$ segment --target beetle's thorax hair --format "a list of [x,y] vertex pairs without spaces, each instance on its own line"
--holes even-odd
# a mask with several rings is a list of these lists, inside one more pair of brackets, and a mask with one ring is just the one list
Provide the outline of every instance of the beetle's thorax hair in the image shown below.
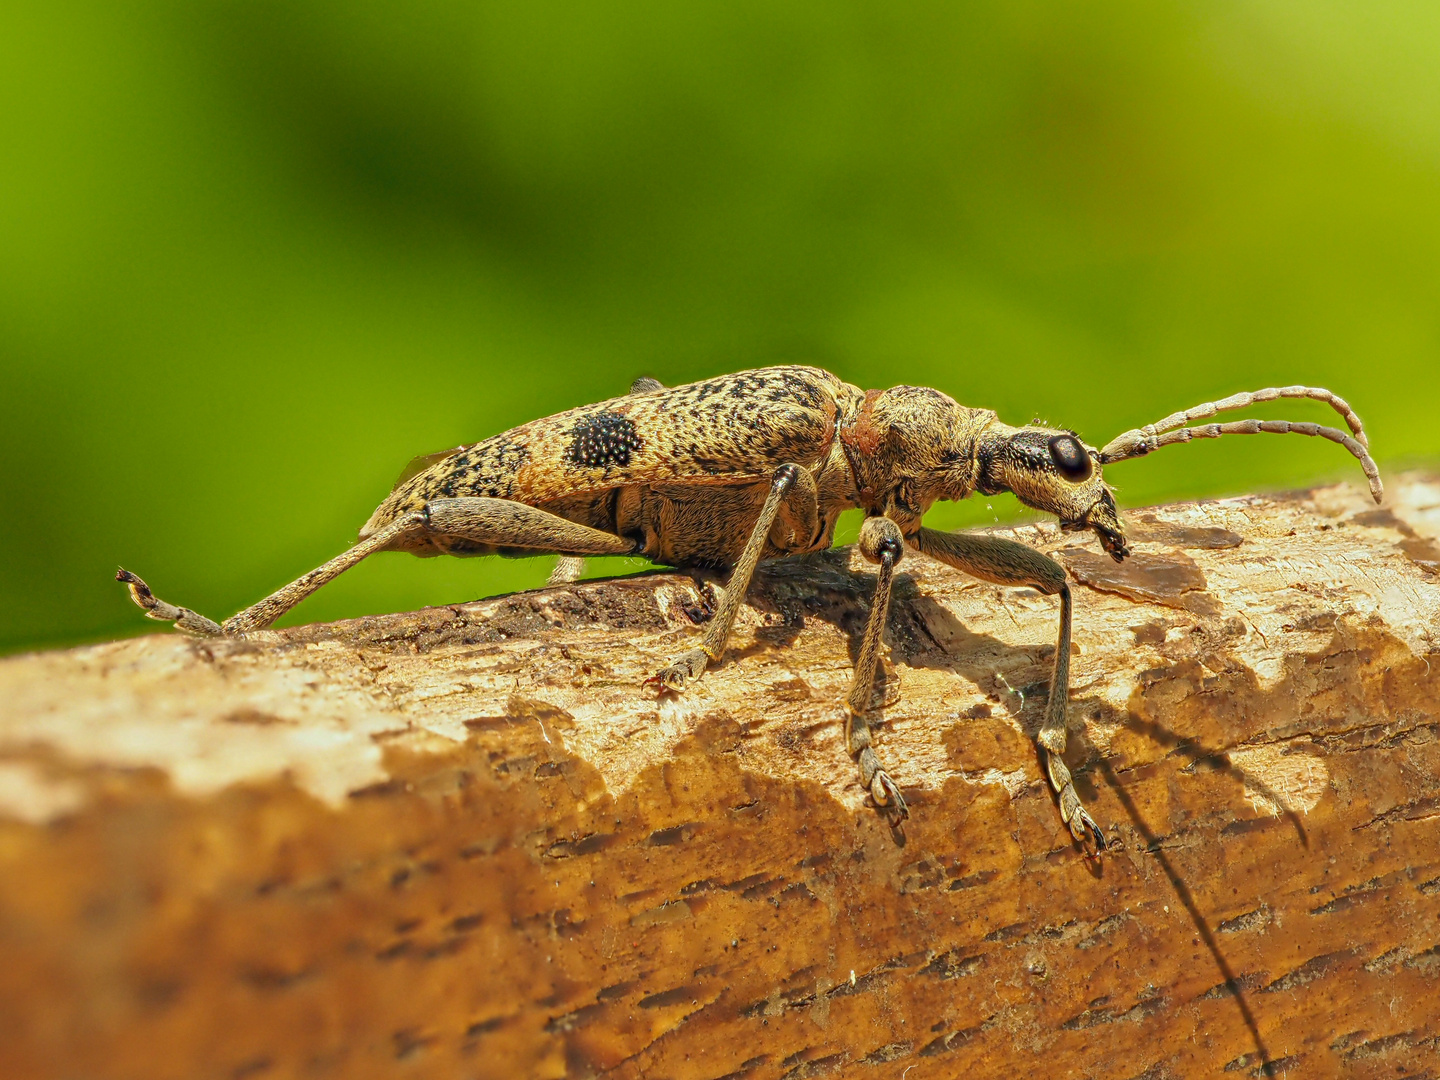
[[935,500],[963,498],[975,490],[977,478],[977,443],[981,432],[994,418],[993,411],[967,408],[936,389],[899,385],[885,391],[868,390],[854,415],[843,420],[839,434],[854,481],[858,505],[872,512],[911,511],[918,515]]

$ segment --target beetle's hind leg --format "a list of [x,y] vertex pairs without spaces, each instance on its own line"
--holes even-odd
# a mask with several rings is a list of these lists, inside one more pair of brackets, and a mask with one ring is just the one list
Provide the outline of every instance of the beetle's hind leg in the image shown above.
[[691,649],[646,681],[647,685],[657,684],[664,690],[678,692],[702,675],[710,662],[719,660],[723,654],[730,631],[777,518],[782,512],[792,535],[810,529],[811,534],[818,519],[818,498],[814,478],[808,471],[794,464],[783,464],[774,472],[768,494],[745,547],[732,572],[719,607],[707,628],[699,646]]
[[306,597],[371,554],[425,527],[425,515],[421,512],[413,512],[400,518],[360,541],[345,552],[304,575],[229,619],[223,624],[219,624],[186,608],[175,606],[154,596],[145,582],[135,574],[122,569],[117,572],[116,579],[126,584],[135,603],[144,609],[148,618],[173,622],[177,628],[202,635],[240,633],[268,626]]
[[503,499],[475,497],[436,499],[376,530],[340,555],[304,575],[219,625],[193,612],[157,599],[140,578],[122,569],[116,577],[128,585],[133,599],[150,617],[173,622],[179,628],[200,634],[242,633],[267,627],[305,598],[371,554],[388,548],[400,550],[425,545],[424,537],[453,538],[486,548],[579,555],[634,554],[636,541],[582,525],[529,505]]
[[1060,598],[1060,625],[1048,699],[1041,728],[1036,738],[1043,756],[1048,780],[1057,797],[1062,820],[1087,853],[1099,854],[1108,847],[1103,833],[1079,799],[1070,771],[1063,758],[1067,740],[1066,722],[1069,693],[1069,663],[1071,642],[1072,600],[1063,569],[1055,561],[1025,545],[995,537],[945,532],[921,528],[912,541],[921,551],[972,576],[1004,586],[1028,586]]
[[908,815],[908,807],[898,787],[881,766],[871,743],[871,732],[867,717],[870,712],[882,638],[887,623],[894,569],[904,551],[903,535],[897,523],[885,517],[870,517],[863,522],[858,543],[859,550],[866,559],[879,565],[872,605],[862,639],[846,704],[847,711],[846,748],[858,764],[862,785],[869,793],[876,806],[885,813],[892,827],[898,827]]

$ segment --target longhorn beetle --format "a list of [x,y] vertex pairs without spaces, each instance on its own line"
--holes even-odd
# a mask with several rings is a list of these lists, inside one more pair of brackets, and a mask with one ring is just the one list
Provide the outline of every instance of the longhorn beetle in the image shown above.
[[[727,589],[701,641],[648,680],[666,692],[681,692],[720,657],[758,561],[828,548],[840,512],[853,507],[865,511],[857,547],[880,569],[848,696],[847,747],[874,802],[896,827],[909,814],[900,790],[876,757],[867,718],[895,568],[907,546],[987,582],[1059,594],[1060,622],[1047,706],[1037,738],[1062,819],[1083,849],[1104,850],[1105,836],[1080,801],[1065,761],[1072,599],[1061,565],[1029,547],[1000,537],[929,530],[921,520],[933,502],[1011,491],[1026,505],[1057,516],[1063,531],[1091,530],[1117,563],[1129,554],[1123,523],[1100,468],[1178,442],[1231,434],[1298,433],[1337,441],[1360,461],[1378,503],[1383,488],[1360,420],[1345,401],[1324,389],[1295,386],[1234,395],[1123,433],[1097,452],[1071,431],[1001,423],[993,411],[962,406],[938,390],[909,386],[863,391],[816,367],[784,366],[747,371],[669,389],[649,378],[637,380],[628,395],[530,422],[487,440],[415,460],[362,528],[355,546],[220,624],[156,598],[142,579],[122,569],[117,575],[148,616],[198,634],[239,634],[269,626],[301,600],[374,552],[390,550],[420,555],[538,555],[586,556],[637,555],[674,567],[732,569]],[[1193,421],[1278,398],[1310,398],[1330,404],[1344,419],[1351,433],[1311,423],[1246,420],[1190,426]]]

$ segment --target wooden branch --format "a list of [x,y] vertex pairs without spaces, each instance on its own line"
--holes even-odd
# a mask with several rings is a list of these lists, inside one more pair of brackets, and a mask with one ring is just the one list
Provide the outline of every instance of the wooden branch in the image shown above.
[[0,1074],[9,1077],[813,1077],[1211,1077],[1219,1075],[1398,1076],[1435,1068],[1440,1029],[1440,479],[1397,478],[1383,510],[1349,487],[1129,512],[1137,555],[1118,568],[1087,542],[1039,525],[1008,532],[1063,558],[1078,581],[1070,753],[1082,795],[1121,849],[1098,866],[1082,860],[1062,826],[1033,748],[1057,626],[1054,599],[977,583],[914,555],[900,565],[877,748],[913,807],[903,845],[865,803],[843,743],[841,704],[872,578],[846,551],[765,567],[726,662],[681,699],[659,701],[639,683],[693,639],[694,580],[674,573],[574,584],[460,606],[211,641],[168,634],[0,662]]

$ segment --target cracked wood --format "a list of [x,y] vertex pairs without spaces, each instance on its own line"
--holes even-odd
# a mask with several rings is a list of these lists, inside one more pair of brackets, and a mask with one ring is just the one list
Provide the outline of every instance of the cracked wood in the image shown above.
[[1039,724],[1054,633],[1055,600],[978,583],[916,556],[900,563],[876,744],[914,810],[902,847],[865,803],[842,743],[843,698],[873,578],[846,550],[762,566],[727,660],[681,699],[658,700],[638,684],[695,635],[696,582],[672,573],[576,584],[466,605],[200,642],[169,634],[0,662],[0,1074],[31,1077],[568,1076],[748,1078],[1046,1073],[1148,1078],[1279,1073],[1352,1077],[1418,1075],[1436,1057],[1440,1019],[1440,479],[1400,476],[1381,511],[1348,487],[1132,511],[1138,557],[1117,569],[1093,547],[1039,525],[1000,531],[1058,555],[1078,582],[1069,761],[1094,815],[1123,846],[1098,869],[1081,861],[1056,815],[1030,739]]

